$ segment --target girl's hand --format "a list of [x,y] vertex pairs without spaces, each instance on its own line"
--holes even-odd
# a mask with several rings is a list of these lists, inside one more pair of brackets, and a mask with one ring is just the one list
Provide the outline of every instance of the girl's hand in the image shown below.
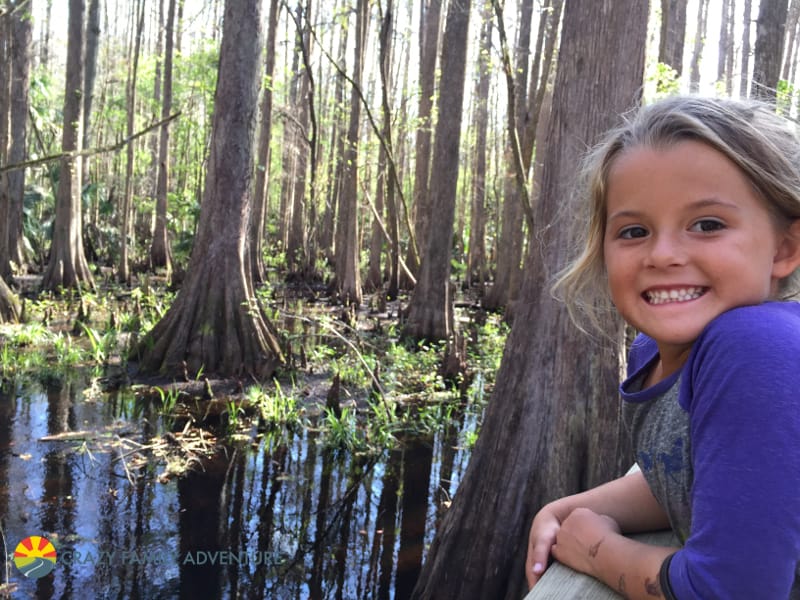
[[620,527],[614,519],[605,515],[600,515],[586,508],[575,508],[557,530],[555,542],[551,549],[553,556],[560,562],[580,572],[586,573],[595,577],[600,576],[596,570],[597,557],[602,548],[603,544],[613,536],[621,535]]
[[552,546],[554,545],[561,525],[560,521],[555,512],[550,505],[545,505],[535,517],[530,530],[525,571],[529,588],[533,587],[539,580],[547,567]]

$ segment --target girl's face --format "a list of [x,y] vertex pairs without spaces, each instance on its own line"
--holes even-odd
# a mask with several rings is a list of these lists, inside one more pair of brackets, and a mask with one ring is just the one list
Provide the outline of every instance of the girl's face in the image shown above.
[[800,262],[798,243],[789,231],[781,231],[743,173],[725,156],[704,143],[686,139],[662,150],[639,146],[615,158],[608,175],[604,256],[612,299],[624,320],[656,340],[660,351],[663,377],[674,371],[683,364],[694,341],[709,322],[730,308],[760,303],[775,296],[779,280],[789,275]]

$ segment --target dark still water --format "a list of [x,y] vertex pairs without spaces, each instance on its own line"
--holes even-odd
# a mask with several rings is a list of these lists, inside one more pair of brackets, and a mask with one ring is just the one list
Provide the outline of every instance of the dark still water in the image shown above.
[[467,462],[461,431],[407,439],[396,449],[374,458],[327,449],[313,429],[280,436],[255,433],[238,442],[218,443],[210,459],[198,450],[215,448],[209,433],[182,449],[181,458],[192,470],[184,477],[167,476],[176,459],[169,457],[170,446],[180,444],[181,427],[164,436],[165,425],[157,409],[128,390],[112,395],[86,393],[85,385],[70,383],[53,386],[5,384],[0,389],[0,519],[6,560],[0,579],[0,597],[51,599],[287,598],[402,599],[409,596],[441,511],[456,488]]

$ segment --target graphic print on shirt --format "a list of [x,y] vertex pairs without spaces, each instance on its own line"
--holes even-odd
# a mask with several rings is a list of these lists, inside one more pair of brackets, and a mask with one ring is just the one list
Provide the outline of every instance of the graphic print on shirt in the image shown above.
[[663,476],[676,484],[680,483],[680,475],[684,470],[684,456],[683,452],[684,440],[680,437],[674,439],[670,453],[656,451],[652,452],[640,451],[637,457],[637,462],[642,470],[648,475],[651,471],[658,466]]
[[[642,471],[655,497],[666,511],[671,525],[682,543],[688,538],[691,520],[690,499],[693,476],[688,414],[680,405],[677,398],[680,384],[678,379],[668,390],[643,402],[624,402],[623,407],[623,416],[631,434],[637,464]],[[665,437],[663,432],[670,432]]]

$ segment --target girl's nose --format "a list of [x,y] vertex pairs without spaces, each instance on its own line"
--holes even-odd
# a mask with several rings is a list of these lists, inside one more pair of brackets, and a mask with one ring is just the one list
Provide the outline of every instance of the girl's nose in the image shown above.
[[683,265],[686,261],[686,252],[684,246],[678,238],[679,237],[669,234],[658,234],[652,236],[645,259],[647,267],[660,268]]

